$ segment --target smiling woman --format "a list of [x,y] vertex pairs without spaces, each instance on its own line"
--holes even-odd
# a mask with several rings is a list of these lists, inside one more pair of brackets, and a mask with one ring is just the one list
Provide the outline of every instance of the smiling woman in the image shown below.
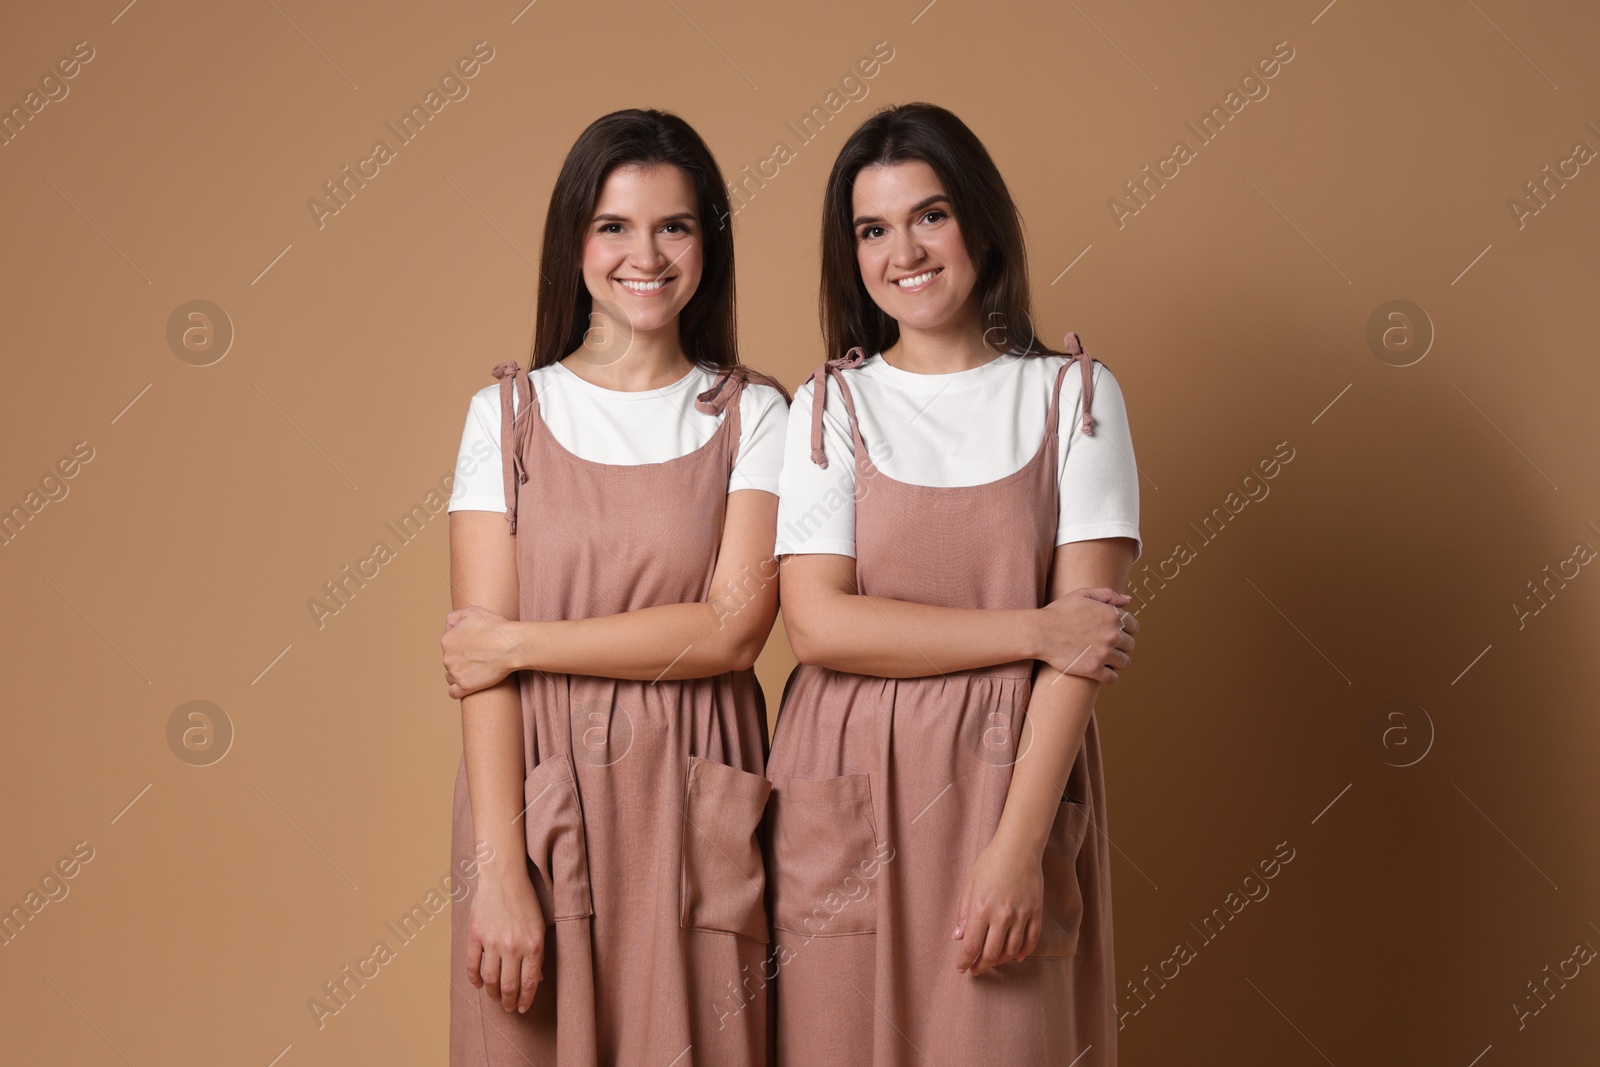
[[508,360],[493,365],[498,382],[472,397],[460,451],[464,460],[486,453],[495,459],[457,479],[450,504],[453,601],[441,643],[451,695],[462,698],[464,752],[455,787],[452,851],[459,862],[483,839],[496,853],[478,872],[476,894],[453,905],[452,959],[471,983],[451,982],[451,1065],[666,1063],[748,1067],[765,1062],[768,1018],[763,1000],[717,1026],[727,989],[760,966],[769,940],[760,826],[767,799],[765,705],[751,666],[775,621],[777,594],[771,563],[787,392],[737,359],[731,231],[711,224],[727,207],[723,181],[706,145],[679,117],[634,109],[600,118],[579,137],[560,171],[546,221],[531,370]]
[[[1121,612],[1129,567],[1139,554],[1138,483],[1125,405],[1117,381],[1069,332],[1064,353],[1046,348],[1034,333],[1020,220],[1004,182],[978,137],[945,108],[911,103],[872,116],[844,143],[823,197],[822,321],[830,357],[796,395],[780,488],[780,581],[787,635],[800,663],[786,685],[767,770],[773,785],[771,849],[778,1058],[782,1067],[903,1066],[928,1061],[1020,1067],[1114,1067],[1116,1060],[1106,807],[1094,695],[1129,665],[1136,623]],[[894,857],[868,897],[829,897],[847,872],[882,850]],[[825,933],[813,921],[820,904],[829,918]]]

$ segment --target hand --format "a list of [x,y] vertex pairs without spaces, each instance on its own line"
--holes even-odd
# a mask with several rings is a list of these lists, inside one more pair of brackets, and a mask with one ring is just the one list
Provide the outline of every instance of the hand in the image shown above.
[[997,837],[980,854],[969,875],[961,897],[952,938],[961,942],[957,970],[975,977],[1005,962],[1024,960],[1035,949],[1041,935],[1043,919],[1043,877],[1040,853]]
[[511,620],[489,609],[473,605],[464,609],[452,610],[446,615],[446,626],[441,641],[445,671],[451,697],[457,699],[497,683],[518,667],[514,657]]
[[1118,679],[1118,671],[1129,668],[1139,624],[1137,618],[1121,609],[1133,598],[1106,588],[1080,588],[1038,609],[1042,630],[1042,654],[1035,656],[1062,673],[1081,676],[1105,684],[1112,684]]
[[492,997],[500,1000],[505,1011],[525,1013],[531,1005],[542,976],[546,926],[530,879],[519,873],[502,882],[481,871],[477,893],[471,904],[465,964],[469,979],[475,987],[486,990]]

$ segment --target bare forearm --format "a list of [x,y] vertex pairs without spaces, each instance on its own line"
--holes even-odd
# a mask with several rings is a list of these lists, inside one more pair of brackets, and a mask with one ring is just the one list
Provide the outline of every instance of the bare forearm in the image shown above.
[[1026,712],[1031,736],[1026,750],[1015,764],[1007,797],[995,838],[1011,840],[1038,855],[1042,854],[1093,709],[1099,683],[1082,677],[1063,674],[1041,663]]
[[525,775],[522,713],[517,676],[513,676],[500,683],[461,698],[463,742],[473,824],[477,840],[488,842],[494,850],[492,859],[482,866],[486,875],[502,881],[527,876],[523,858],[526,854],[525,828],[521,819]]
[[784,616],[790,641],[800,661],[840,671],[896,678],[927,676],[1034,658],[1037,654],[1036,612],[1025,609],[950,608],[849,593],[831,593],[802,616],[798,611]]
[[739,606],[721,603],[685,603],[654,606],[616,615],[564,621],[521,621],[510,624],[515,668],[645,681],[709,677],[753,665],[772,622],[741,618]]

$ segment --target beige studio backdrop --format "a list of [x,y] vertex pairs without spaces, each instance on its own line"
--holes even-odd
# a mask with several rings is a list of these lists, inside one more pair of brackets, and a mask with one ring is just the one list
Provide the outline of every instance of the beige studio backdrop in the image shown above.
[[[1141,629],[1132,669],[1097,702],[1106,750],[1123,1063],[1589,1065],[1600,1047],[1596,638],[1595,242],[1600,212],[1600,12],[1580,2],[1030,3],[907,0],[789,5],[693,0],[219,4],[109,1],[6,6],[0,18],[5,347],[0,574],[5,606],[0,1062],[23,1064],[442,1064],[454,962],[441,897],[461,728],[437,658],[447,586],[447,489],[467,404],[500,359],[527,359],[541,222],[561,157],[589,120],[622,106],[666,107],[696,125],[734,182],[744,358],[795,387],[822,358],[815,312],[819,192],[846,133],[881,104],[927,99],[953,108],[988,144],[1024,211],[1040,322],[1053,341],[1072,328],[1123,384],[1140,468],[1145,555],[1133,571]],[[773,709],[792,660],[779,625],[758,668]],[[425,99],[434,105],[405,139],[394,128]]]

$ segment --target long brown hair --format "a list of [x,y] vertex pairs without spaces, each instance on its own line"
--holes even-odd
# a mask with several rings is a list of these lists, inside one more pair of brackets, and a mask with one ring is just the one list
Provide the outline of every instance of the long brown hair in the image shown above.
[[1029,356],[1059,354],[1039,341],[1032,316],[1025,246],[1020,215],[1004,181],[982,142],[955,114],[940,106],[918,102],[882,109],[863,122],[844,143],[830,173],[824,196],[821,245],[822,271],[819,310],[826,352],[833,358],[858,345],[870,354],[891,346],[899,337],[899,324],[880,309],[867,292],[858,268],[852,206],[853,185],[859,172],[869,165],[922,161],[932,168],[950,201],[968,252],[976,267],[985,342],[1002,354],[1016,349]]
[[552,192],[544,229],[531,368],[540,368],[558,362],[579,347],[589,326],[593,300],[581,278],[582,247],[605,179],[618,167],[668,164],[683,169],[693,184],[705,263],[699,285],[679,316],[680,341],[689,359],[711,368],[738,364],[735,307],[734,252],[730,228],[724,223],[730,214],[723,176],[704,141],[682,117],[660,110],[626,109],[596,119],[580,135],[566,157]]

